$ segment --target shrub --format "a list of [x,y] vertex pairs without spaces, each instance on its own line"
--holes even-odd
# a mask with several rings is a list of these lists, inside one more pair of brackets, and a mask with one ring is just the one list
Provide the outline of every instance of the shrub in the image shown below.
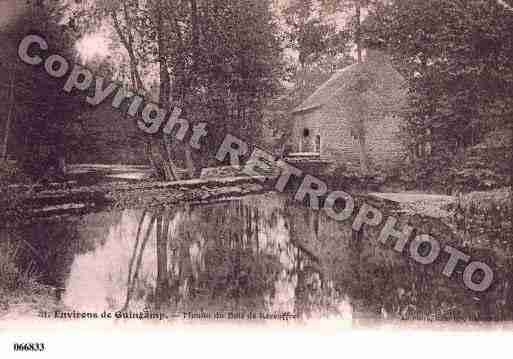
[[14,293],[15,292],[32,292],[37,286],[38,274],[32,265],[30,265],[24,270],[20,269],[16,262],[17,260],[20,247],[9,241],[0,242],[0,292]]

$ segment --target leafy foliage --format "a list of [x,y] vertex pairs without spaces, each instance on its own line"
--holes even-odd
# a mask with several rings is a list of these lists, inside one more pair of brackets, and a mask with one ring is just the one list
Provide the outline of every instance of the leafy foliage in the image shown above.
[[282,154],[286,140],[290,135],[292,125],[290,111],[299,105],[338,70],[354,62],[350,54],[351,46],[351,39],[350,32],[325,16],[319,2],[311,0],[292,0],[287,3],[280,15],[284,20],[283,27],[287,65],[284,84],[280,89],[277,96],[267,103],[267,117],[266,125],[274,130],[273,135],[277,136],[276,144],[274,149],[277,154]]
[[366,25],[367,37],[371,42],[389,50],[408,82],[410,93],[410,105],[406,115],[409,121],[409,130],[413,137],[412,147],[427,142],[433,143],[433,152],[452,156],[463,148],[479,143],[483,135],[493,129],[506,127],[510,124],[513,111],[510,99],[513,86],[513,43],[509,34],[513,29],[513,13],[497,2],[492,0],[452,1],[441,0],[419,1],[396,0],[392,4],[379,6],[372,14]]
[[302,68],[306,65],[314,63],[320,59],[322,55],[336,56],[347,52],[347,45],[349,38],[349,34],[343,30],[338,30],[336,24],[332,22],[328,22],[321,17],[320,10],[312,0],[295,0],[290,3],[288,7],[284,10],[285,22],[289,29],[285,32],[291,48],[298,51],[299,62]]
[[[247,0],[243,1],[225,0],[213,2],[201,0],[159,1],[140,1],[132,0],[102,1],[88,0],[76,7],[75,12],[79,27],[90,31],[100,23],[109,25],[117,44],[126,51],[131,87],[153,95],[164,108],[177,104],[183,109],[183,116],[193,122],[202,121],[209,123],[209,138],[213,141],[208,148],[221,140],[228,131],[246,137],[257,134],[265,100],[274,94],[281,74],[281,54],[279,33],[270,10],[270,1]],[[179,147],[160,134],[151,141],[153,148],[152,153],[158,152],[165,162],[172,162],[180,158]],[[185,160],[190,171],[194,172],[191,156],[186,147]],[[162,153],[162,148],[168,148],[167,153]]]
[[2,71],[1,77],[6,86],[0,90],[1,98],[12,91],[11,96],[7,96],[6,108],[11,108],[12,125],[9,129],[8,154],[19,162],[18,166],[34,178],[39,178],[47,174],[52,167],[51,175],[62,175],[63,166],[58,163],[58,158],[64,158],[68,146],[73,139],[73,135],[68,131],[76,119],[76,114],[82,106],[73,96],[66,95],[61,91],[63,82],[52,78],[40,68],[31,68],[27,72],[27,66],[18,60],[15,50],[19,41],[27,34],[34,33],[44,36],[48,43],[50,53],[59,53],[71,60],[74,56],[73,44],[75,36],[62,21],[64,17],[65,9],[59,1],[30,2],[24,17],[17,18],[2,35],[6,37],[6,56],[0,64]]

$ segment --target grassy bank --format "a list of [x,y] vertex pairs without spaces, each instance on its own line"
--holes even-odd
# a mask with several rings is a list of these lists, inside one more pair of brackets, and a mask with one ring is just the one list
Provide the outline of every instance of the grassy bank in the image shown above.
[[40,309],[48,309],[56,305],[52,289],[41,284],[37,281],[41,278],[31,263],[23,270],[17,263],[17,259],[20,253],[21,247],[10,240],[0,242],[0,320],[6,315],[26,315],[30,316],[37,315]]

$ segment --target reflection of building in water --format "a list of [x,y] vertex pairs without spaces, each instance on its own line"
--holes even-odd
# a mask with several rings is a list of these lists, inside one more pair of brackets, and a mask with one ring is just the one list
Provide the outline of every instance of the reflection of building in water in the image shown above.
[[[502,319],[508,317],[507,302],[508,289],[503,281],[476,300],[460,282],[441,275],[445,262],[423,267],[377,242],[379,229],[366,227],[363,231],[353,232],[349,223],[341,223],[331,220],[322,213],[289,202],[283,197],[268,195],[245,198],[238,201],[162,211],[155,209],[142,216],[142,212],[124,211],[119,220],[106,225],[105,240],[90,239],[103,236],[98,233],[82,233],[84,242],[92,245],[75,257],[67,283],[64,304],[71,309],[95,311],[127,309],[135,311],[147,308],[164,310],[168,312],[237,312],[252,311],[297,313],[303,318],[325,317],[338,314],[337,318],[348,318],[350,312],[357,324],[363,320],[381,318],[412,320],[420,312],[423,317],[444,320],[465,320]],[[438,222],[429,220],[423,229],[430,233],[441,228]]]

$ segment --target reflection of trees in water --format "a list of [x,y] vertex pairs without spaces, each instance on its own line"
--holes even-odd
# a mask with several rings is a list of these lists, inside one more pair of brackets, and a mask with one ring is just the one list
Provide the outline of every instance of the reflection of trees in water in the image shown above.
[[[442,275],[444,259],[428,266],[421,265],[377,242],[377,229],[366,228],[359,232],[353,232],[349,223],[339,223],[328,218],[323,214],[273,196],[260,196],[219,204],[169,209],[149,209],[140,220],[135,246],[129,265],[128,295],[133,300],[143,301],[153,306],[175,312],[209,310],[207,311],[283,310],[294,311],[302,317],[339,313],[345,298],[349,299],[354,311],[380,319],[386,312],[391,318],[433,320],[498,320],[510,318],[507,274],[497,270],[497,284],[484,294],[476,294],[466,289],[460,279],[464,267],[458,268],[451,279]],[[156,263],[151,262],[157,276],[147,275],[148,268],[141,270],[141,259],[145,250],[155,250]],[[484,252],[472,252],[472,257],[492,263],[493,259]],[[150,233],[155,233],[156,242],[146,245],[150,240]],[[437,227],[436,221],[431,221],[428,226]]]
[[333,249],[329,244],[329,236],[325,236],[326,230],[325,224],[319,211],[314,211],[310,209],[295,206],[288,201],[285,205],[285,215],[287,219],[291,245],[295,248],[295,264],[293,273],[297,278],[297,284],[295,288],[295,307],[298,314],[304,317],[309,317],[314,313],[330,313],[337,312],[337,306],[343,297],[334,288],[332,275],[326,271],[323,248],[329,251]]
[[[123,309],[125,310],[127,309],[138,278],[139,271],[141,267],[142,261],[142,257],[155,222],[155,217],[150,214],[150,224],[145,232],[144,237],[141,241],[141,232],[143,232],[143,225],[145,217],[148,212],[145,209],[142,214],[138,224],[136,237],[132,255],[131,254],[128,271],[127,288],[126,300]],[[143,242],[140,244],[139,246],[139,242]]]
[[39,281],[43,284],[59,288],[64,287],[65,280],[69,275],[74,258],[78,254],[89,252],[101,244],[105,243],[109,226],[119,223],[121,216],[120,211],[104,214],[92,214],[77,218],[46,220],[29,224],[30,225],[17,224],[6,230],[20,249],[17,264],[23,270],[32,265],[38,273]]
[[[148,286],[137,279],[143,256],[151,232],[155,229],[156,237],[157,275],[154,292],[147,297],[155,307],[178,311],[192,311],[209,310],[230,311],[286,309],[302,315],[308,315],[326,305],[331,296],[326,294],[334,289],[333,285],[326,283],[318,258],[307,249],[303,241],[295,238],[311,235],[303,230],[300,234],[296,233],[290,209],[284,208],[281,200],[249,198],[244,200],[212,205],[145,211],[139,221],[135,243],[129,265],[125,308],[140,289]],[[286,288],[291,288],[288,294]]]
[[[319,263],[305,251],[300,254],[309,261],[315,273],[319,264],[321,269],[319,273],[325,277],[320,283],[327,283],[335,287],[331,295],[337,298],[324,304],[325,308],[345,297],[349,298],[356,316],[380,318],[384,316],[400,319],[440,320],[445,321],[506,320],[512,317],[511,306],[508,301],[511,291],[508,277],[509,260],[499,260],[498,251],[472,247],[459,248],[473,257],[493,265],[496,277],[495,284],[484,293],[476,293],[469,290],[463,285],[462,274],[465,267],[461,262],[450,279],[442,274],[447,258],[443,258],[431,265],[424,266],[411,260],[406,249],[405,255],[398,254],[390,247],[377,242],[379,229],[369,228],[356,232],[351,229],[351,223],[338,223],[328,218],[323,213],[296,207],[290,207],[288,216],[292,224],[290,240],[300,247],[305,243],[317,256]],[[438,220],[425,217],[418,227],[421,233],[440,233],[432,230],[443,226]],[[296,289],[296,301],[301,302],[301,284]],[[493,243],[494,239],[493,235],[488,235],[487,240]],[[330,296],[329,292],[324,291],[323,296]]]
[[[498,261],[498,257],[488,250],[469,247],[459,249],[475,258],[491,264],[495,267],[495,284],[488,290],[482,293],[473,292],[464,286],[462,278],[465,265],[460,262],[452,276],[448,278],[442,274],[448,258],[443,256],[432,265],[422,265],[412,260],[409,255],[408,246],[402,255],[395,252],[392,248],[376,243],[378,233],[367,228],[359,233],[353,232],[352,241],[347,248],[349,255],[347,270],[342,271],[337,277],[337,288],[349,295],[354,310],[365,315],[371,314],[375,317],[382,317],[385,312],[389,318],[408,320],[470,321],[483,320],[505,320],[511,318],[511,313],[506,300],[508,283],[503,272],[504,268]],[[441,228],[441,223],[431,218],[425,218],[420,233],[432,233],[431,228]],[[434,235],[437,239],[443,237]]]
[[[93,214],[71,221],[40,223],[8,229],[9,236],[14,243],[21,243],[17,263],[21,269],[27,269],[33,262],[37,265],[42,283],[60,288],[66,286],[65,304],[75,308],[82,307],[98,309],[142,308],[146,305],[172,312],[209,310],[214,311],[293,311],[304,317],[338,313],[340,305],[348,298],[357,316],[362,313],[379,319],[385,313],[394,318],[442,320],[504,320],[512,318],[511,254],[508,247],[488,232],[480,234],[483,241],[489,241],[489,248],[459,248],[473,257],[495,266],[495,284],[485,293],[474,293],[465,288],[461,279],[464,266],[458,267],[450,280],[442,274],[445,259],[425,267],[377,242],[379,228],[367,228],[357,233],[353,232],[349,223],[339,223],[328,218],[321,212],[311,210],[286,199],[270,195],[245,198],[237,201],[192,207],[152,208],[138,214],[131,211]],[[427,226],[421,230],[441,239],[440,223],[426,218]],[[497,260],[502,247],[504,254]]]
[[[0,229],[0,239],[4,245],[11,253],[2,253],[4,257],[9,254],[10,261],[9,265],[16,269],[20,276],[28,280],[22,288],[28,293],[39,292],[42,288],[60,301],[64,292],[67,280],[70,276],[77,255],[86,254],[105,244],[108,238],[108,229],[120,223],[122,212],[114,212],[88,214],[81,217],[46,218],[41,220],[29,223],[18,222],[4,223],[4,227]],[[32,288],[32,284],[38,285]]]

